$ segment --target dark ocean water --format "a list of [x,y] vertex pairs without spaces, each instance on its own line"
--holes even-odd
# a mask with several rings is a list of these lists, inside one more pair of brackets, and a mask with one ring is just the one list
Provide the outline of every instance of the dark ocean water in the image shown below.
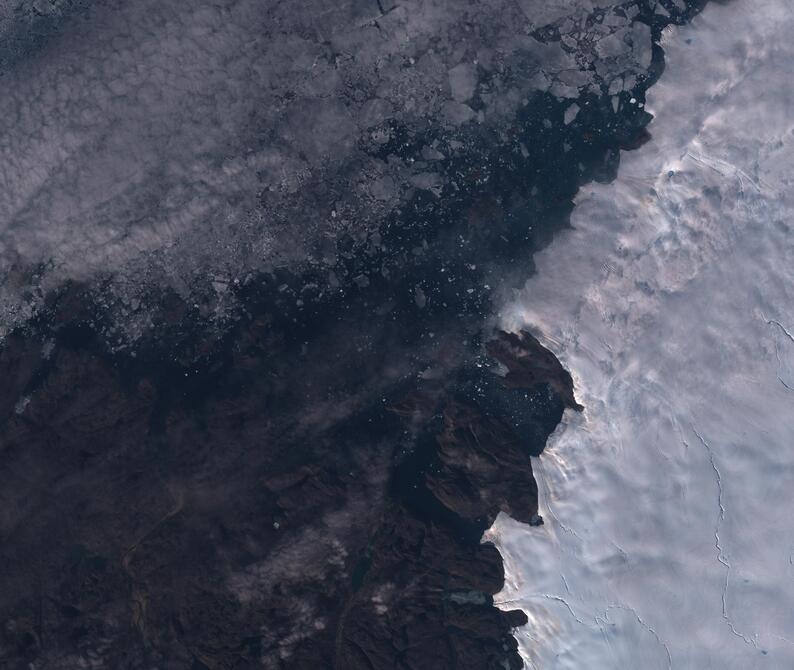
[[[419,668],[520,668],[513,630],[526,616],[492,607],[504,575],[499,554],[480,538],[500,510],[537,525],[537,491],[530,464],[573,401],[569,378],[533,339],[516,340],[500,365],[487,349],[505,318],[532,303],[533,254],[554,249],[583,186],[614,182],[623,151],[642,150],[649,140],[645,93],[663,72],[662,28],[687,21],[706,3],[626,2],[598,9],[588,3],[469,3],[461,13],[357,3],[294,10],[248,2],[217,6],[197,1],[187,6],[150,2],[2,6],[3,144],[5,188],[0,196],[3,330],[0,366],[8,382],[0,397],[0,562],[0,619],[5,621],[0,660],[13,668]],[[562,252],[552,260],[556,289],[579,286],[581,254]]]

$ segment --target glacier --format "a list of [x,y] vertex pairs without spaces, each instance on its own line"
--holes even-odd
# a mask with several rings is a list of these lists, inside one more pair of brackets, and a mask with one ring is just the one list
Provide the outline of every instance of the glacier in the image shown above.
[[794,10],[786,0],[713,3],[687,27],[668,28],[663,37],[667,69],[648,96],[652,139],[640,149],[622,154],[619,176],[613,183],[588,185],[578,195],[571,226],[535,257],[537,272],[521,290],[504,298],[500,318],[504,327],[531,329],[573,374],[584,415],[569,412],[535,465],[545,526],[528,527],[501,514],[486,536],[504,556],[506,582],[496,601],[505,609],[523,608],[530,623],[517,631],[526,668],[680,668],[734,670],[794,667],[794,517],[789,508],[794,469],[794,195],[794,88],[792,82]]

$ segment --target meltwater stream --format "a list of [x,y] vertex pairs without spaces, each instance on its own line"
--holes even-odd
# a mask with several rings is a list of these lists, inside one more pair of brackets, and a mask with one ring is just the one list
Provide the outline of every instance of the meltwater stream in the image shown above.
[[543,338],[573,373],[584,416],[569,414],[536,464],[545,526],[530,529],[501,515],[488,535],[504,555],[507,582],[498,599],[506,609],[525,608],[531,622],[518,633],[528,668],[671,668],[737,670],[794,668],[794,192],[794,9],[789,0],[738,0],[710,5],[692,24],[664,35],[668,67],[648,98],[653,139],[639,150],[623,154],[619,178],[612,184],[589,186],[579,196],[572,227],[536,258],[538,271],[520,295],[502,308],[507,327],[527,327]]

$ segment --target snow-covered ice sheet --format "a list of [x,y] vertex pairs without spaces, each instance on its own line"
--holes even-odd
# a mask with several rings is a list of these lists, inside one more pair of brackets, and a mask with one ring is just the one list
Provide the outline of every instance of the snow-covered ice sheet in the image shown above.
[[568,414],[536,465],[545,526],[530,529],[501,514],[488,534],[505,557],[507,581],[497,599],[505,609],[523,608],[531,621],[517,633],[529,668],[670,668],[738,670],[794,668],[794,191],[794,7],[789,0],[739,0],[725,4],[712,3],[692,24],[664,35],[668,67],[648,98],[653,140],[638,150],[623,154],[619,177],[613,184],[587,186],[578,198],[572,227],[536,258],[538,270],[519,297],[502,308],[505,325],[537,332],[573,373],[584,415]]

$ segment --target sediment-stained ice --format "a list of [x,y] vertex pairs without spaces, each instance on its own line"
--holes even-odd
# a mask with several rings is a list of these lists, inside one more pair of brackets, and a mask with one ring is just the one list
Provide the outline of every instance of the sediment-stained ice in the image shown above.
[[519,634],[528,668],[681,668],[741,670],[794,667],[794,528],[790,490],[794,469],[794,195],[794,93],[791,86],[793,11],[785,0],[712,4],[690,26],[666,33],[667,70],[648,97],[653,141],[624,156],[617,181],[582,190],[571,227],[535,258],[538,271],[518,297],[506,302],[502,315],[507,326],[532,328],[572,371],[585,415],[568,414],[536,465],[545,525],[531,529],[501,515],[489,533],[505,557],[507,580],[500,598],[505,608],[524,607],[531,621]]

